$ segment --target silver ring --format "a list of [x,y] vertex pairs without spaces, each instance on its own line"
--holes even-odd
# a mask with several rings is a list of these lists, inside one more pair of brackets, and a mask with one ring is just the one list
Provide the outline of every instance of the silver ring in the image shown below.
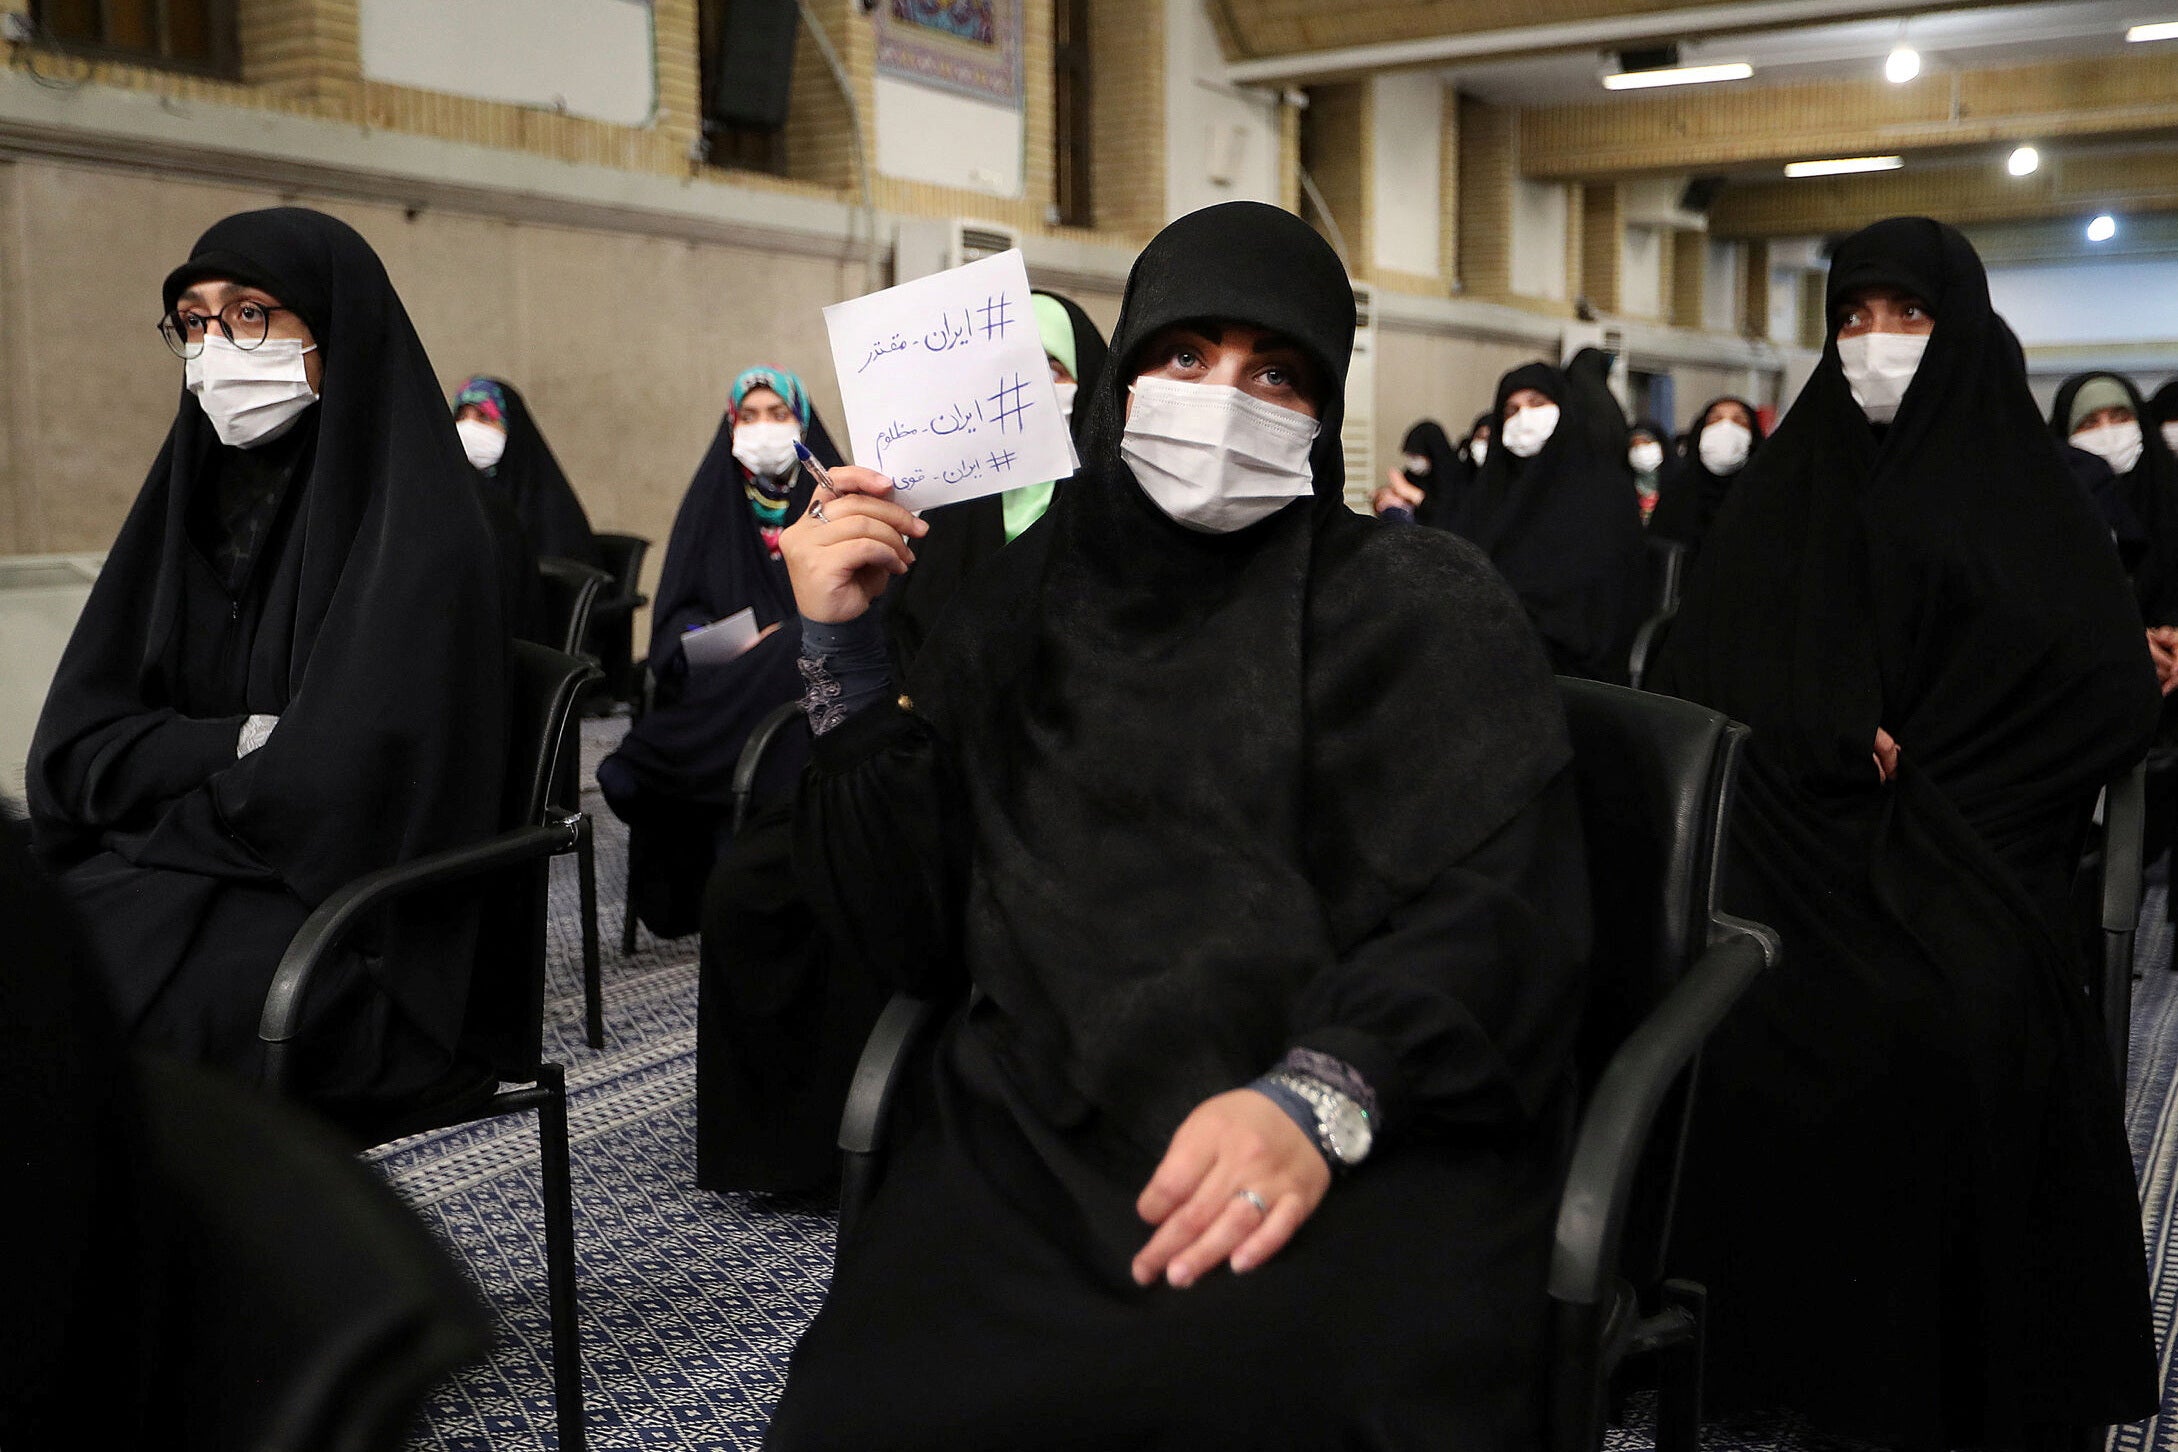
[[1242,1189],[1235,1192],[1234,1198],[1244,1200],[1254,1208],[1260,1216],[1267,1217],[1269,1208],[1267,1203],[1261,1195],[1251,1189]]
[[821,501],[813,501],[809,507],[808,514],[821,524],[829,524],[830,522],[823,510]]

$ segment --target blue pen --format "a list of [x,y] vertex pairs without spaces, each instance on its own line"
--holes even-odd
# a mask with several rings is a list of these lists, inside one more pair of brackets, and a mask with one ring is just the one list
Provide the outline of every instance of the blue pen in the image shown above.
[[794,443],[794,450],[800,464],[811,473],[816,483],[828,492],[835,495],[839,492],[830,479],[828,472],[801,440],[797,439]]

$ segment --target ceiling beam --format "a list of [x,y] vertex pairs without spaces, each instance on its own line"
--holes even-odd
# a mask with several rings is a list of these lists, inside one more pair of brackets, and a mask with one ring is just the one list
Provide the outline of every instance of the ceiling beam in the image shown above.
[[2065,239],[2067,255],[2080,251],[2079,222],[2104,209],[2125,216],[2178,211],[2178,151],[2145,151],[2065,158],[2046,155],[2041,169],[2026,178],[2009,177],[1998,159],[1987,165],[1913,169],[1884,173],[1795,181],[1731,182],[1709,209],[1710,235],[1729,238],[1838,235],[1896,214],[1928,215],[1961,226],[2064,219],[2050,234]]
[[[1437,67],[1534,54],[1711,38],[1727,33],[1970,8],[1974,0],[1947,0],[1908,6],[1896,0],[1732,0],[1728,3],[1629,6],[1628,0],[1534,0],[1518,5],[1406,1],[1395,7],[1309,5],[1313,18],[1267,16],[1263,0],[1221,0],[1219,31],[1246,52],[1229,55],[1225,79],[1236,85],[1281,85],[1342,79],[1385,70]],[[1307,44],[1312,31],[1334,26],[1352,34],[1387,37],[1319,49]]]
[[2141,135],[2178,127],[2178,50],[2151,48],[2139,55],[2069,59],[2022,66],[1928,73],[1902,86],[1867,77],[1766,86],[1744,83],[1687,89],[1682,93],[1524,110],[1521,115],[1521,171],[1541,179],[1592,180],[1631,173],[1723,170],[1764,162],[1904,152],[1998,142],[2037,142],[2069,137]]

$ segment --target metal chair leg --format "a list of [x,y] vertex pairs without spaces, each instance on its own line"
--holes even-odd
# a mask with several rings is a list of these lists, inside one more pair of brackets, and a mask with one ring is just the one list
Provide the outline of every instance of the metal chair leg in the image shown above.
[[1657,1452],[1698,1452],[1702,1412],[1707,1290],[1702,1285],[1680,1280],[1666,1280],[1660,1289],[1663,1308],[1681,1313],[1691,1325],[1684,1335],[1659,1348],[1656,1438]]
[[581,815],[577,847],[578,874],[583,941],[583,963],[586,1041],[592,1050],[603,1049],[602,998],[593,833],[591,819],[585,812]]
[[563,1452],[585,1452],[582,1357],[576,1293],[568,1121],[564,1070],[558,1064],[542,1064],[538,1083],[549,1092],[538,1107],[550,1322],[552,1331],[555,1393],[559,1445]]

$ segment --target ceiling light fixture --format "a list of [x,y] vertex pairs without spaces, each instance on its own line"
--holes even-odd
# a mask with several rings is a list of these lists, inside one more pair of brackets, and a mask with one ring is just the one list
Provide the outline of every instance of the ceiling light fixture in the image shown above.
[[2008,158],[2007,167],[2010,174],[2015,177],[2022,177],[2032,174],[2038,169],[2040,162],[2038,150],[2031,146],[2022,146],[2015,149]]
[[1606,90],[1624,90],[1741,80],[1751,78],[1755,69],[1746,62],[1732,62],[1624,71],[1604,75],[1601,80]]
[[1903,166],[1902,156],[1891,155],[1806,161],[1789,163],[1783,169],[1788,178],[1807,178],[1895,170]]
[[2136,43],[2178,39],[2178,22],[2159,22],[2131,26],[2126,33],[2127,42]]
[[2086,228],[2087,241],[2094,243],[2108,242],[2117,234],[2117,222],[2111,214],[2101,214],[2094,218]]
[[1921,58],[1919,53],[1908,45],[1900,44],[1891,51],[1885,63],[1885,76],[1891,83],[1900,84],[1911,81],[1921,73]]

